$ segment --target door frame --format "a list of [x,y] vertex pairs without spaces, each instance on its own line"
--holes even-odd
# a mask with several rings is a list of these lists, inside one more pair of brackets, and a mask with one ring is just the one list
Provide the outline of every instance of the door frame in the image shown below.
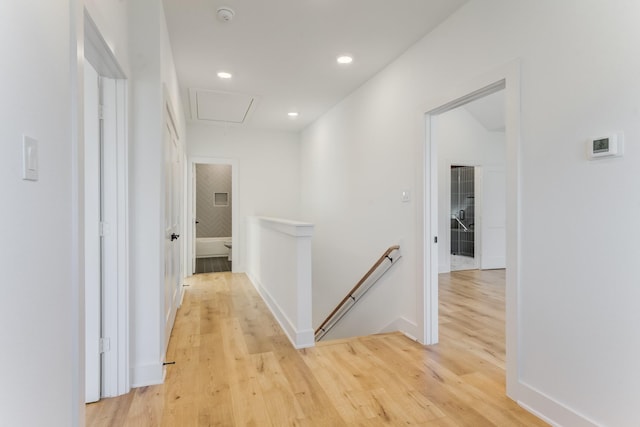
[[420,145],[422,152],[420,168],[422,172],[417,186],[421,199],[419,205],[419,251],[418,276],[423,281],[417,288],[419,318],[421,317],[419,340],[426,345],[438,343],[438,249],[437,245],[438,223],[438,170],[437,143],[432,136],[432,118],[440,114],[497,91],[504,89],[506,105],[506,171],[507,187],[506,206],[507,260],[505,300],[506,312],[505,336],[506,340],[506,394],[516,401],[520,394],[518,374],[519,358],[518,338],[520,330],[518,303],[520,284],[520,226],[521,220],[520,183],[521,179],[520,160],[521,143],[520,136],[520,60],[515,60],[503,66],[476,77],[460,85],[448,87],[421,110],[418,117],[423,140]]
[[102,335],[102,240],[100,229],[102,198],[101,182],[102,178],[101,130],[99,106],[101,102],[101,78],[89,62],[85,59],[84,64],[84,213],[84,229],[85,239],[84,243],[85,317],[85,402],[89,403],[99,401],[102,395],[102,357],[100,351],[100,339]]
[[[102,35],[86,9],[84,9],[84,57],[96,70],[99,76],[109,80],[109,85],[114,95],[104,106],[104,145],[111,149],[110,155],[111,161],[104,165],[106,174],[113,180],[106,203],[112,215],[105,234],[112,238],[103,255],[104,270],[110,273],[102,279],[108,282],[103,288],[102,299],[102,337],[108,339],[108,350],[102,354],[101,397],[113,397],[127,393],[130,389],[129,366],[129,274],[128,173],[128,87],[126,76]],[[81,372],[82,379],[86,373]]]
[[189,158],[187,170],[188,175],[187,178],[188,187],[187,196],[187,236],[186,243],[188,254],[188,261],[190,276],[194,273],[191,266],[195,257],[195,217],[196,213],[193,205],[197,183],[195,177],[195,165],[200,164],[214,164],[231,165],[232,169],[232,189],[231,193],[232,207],[232,272],[235,273],[239,271],[240,262],[238,245],[240,244],[239,225],[239,205],[238,164],[237,159],[202,157],[197,157],[193,156]]

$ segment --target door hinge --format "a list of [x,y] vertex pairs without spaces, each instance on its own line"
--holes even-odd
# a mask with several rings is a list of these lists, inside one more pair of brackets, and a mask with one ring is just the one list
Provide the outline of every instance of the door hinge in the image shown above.
[[110,234],[110,227],[109,223],[105,222],[100,222],[99,227],[100,236],[102,237],[107,236]]
[[99,343],[99,353],[104,353],[110,351],[110,339],[108,338],[100,338]]
[[104,106],[101,104],[99,104],[98,107],[98,118],[101,120],[105,119],[104,118]]

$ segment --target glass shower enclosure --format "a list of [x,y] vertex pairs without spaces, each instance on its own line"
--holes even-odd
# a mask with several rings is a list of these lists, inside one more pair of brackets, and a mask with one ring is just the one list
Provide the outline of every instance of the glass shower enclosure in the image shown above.
[[473,166],[451,166],[451,254],[464,256],[474,258],[475,237],[474,235],[475,211],[475,175]]

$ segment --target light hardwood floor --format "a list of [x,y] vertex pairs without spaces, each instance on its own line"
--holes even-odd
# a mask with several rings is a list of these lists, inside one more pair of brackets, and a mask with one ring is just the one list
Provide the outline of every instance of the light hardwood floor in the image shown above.
[[87,405],[87,426],[368,426],[384,425],[457,426],[546,426],[505,396],[504,375],[504,271],[467,271],[440,275],[441,321],[439,345],[424,347],[397,333],[321,343],[313,349],[295,351],[245,276],[231,273],[200,274],[190,279],[183,304],[178,313],[166,360],[177,363],[168,367],[165,384],[136,389],[127,395]]

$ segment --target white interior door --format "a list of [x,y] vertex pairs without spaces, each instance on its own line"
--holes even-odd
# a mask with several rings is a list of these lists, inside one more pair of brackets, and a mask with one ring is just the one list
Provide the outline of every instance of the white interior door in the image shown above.
[[165,351],[169,340],[180,298],[181,254],[180,236],[181,188],[181,165],[176,132],[171,119],[167,113],[164,138],[165,152],[165,206],[164,283],[165,287],[164,292],[165,305],[164,309],[165,321]]
[[101,210],[101,153],[99,109],[100,97],[98,72],[85,60],[85,104],[84,108],[85,148],[84,170],[85,180],[84,198],[85,222],[85,355],[85,402],[92,402],[99,401],[101,394],[101,357],[100,353],[101,321],[101,284],[102,276],[101,261],[102,253],[100,232]]
[[[172,229],[174,234],[179,237],[182,232],[182,225],[181,216],[183,205],[182,203],[183,197],[182,189],[184,188],[182,179],[183,175],[181,157],[178,147],[177,137],[174,130],[172,134],[172,185]],[[174,310],[177,310],[180,302],[181,286],[181,279],[183,272],[182,241],[184,240],[184,236],[182,239],[173,241],[172,250],[173,273],[172,282],[173,286]]]
[[192,258],[191,273],[195,275],[196,269],[196,249],[197,227],[198,220],[197,219],[197,213],[196,209],[197,203],[197,193],[196,166],[195,162],[191,164],[192,185],[191,187],[192,191],[191,216],[192,216],[191,239],[191,252]]
[[482,214],[481,223],[482,236],[481,243],[481,269],[491,269],[506,268],[506,175],[504,167],[492,167],[488,166],[483,168],[482,186],[482,206],[481,210]]
[[164,248],[164,307],[165,329],[165,347],[169,339],[171,327],[172,295],[171,295],[173,287],[172,280],[173,276],[172,247],[175,239],[172,235],[172,209],[173,203],[172,199],[173,195],[172,164],[171,155],[172,157],[172,139],[170,127],[166,122],[164,139],[165,151],[164,173],[165,175],[165,210],[164,227],[165,231]]

